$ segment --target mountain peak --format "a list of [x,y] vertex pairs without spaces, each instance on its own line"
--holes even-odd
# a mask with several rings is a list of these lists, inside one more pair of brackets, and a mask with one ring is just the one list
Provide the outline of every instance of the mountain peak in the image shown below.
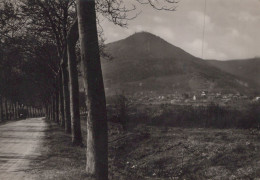
[[169,43],[163,39],[149,32],[143,31],[135,33],[128,37],[122,40],[111,43],[107,46],[110,51],[112,51],[114,56],[119,57],[126,59],[125,57],[130,58],[144,57],[157,58],[169,58],[178,57],[178,55],[182,55],[184,54],[188,56],[190,56],[190,55],[179,48]]
[[149,42],[157,43],[159,42],[169,44],[169,43],[164,40],[160,37],[149,32],[145,31],[140,31],[142,32],[137,32],[131,35],[124,40],[129,41],[134,41],[142,43]]
[[162,39],[160,37],[153,34],[149,32],[145,31],[139,31],[141,32],[136,32],[128,37],[129,38],[138,38],[142,37],[151,38],[158,38]]

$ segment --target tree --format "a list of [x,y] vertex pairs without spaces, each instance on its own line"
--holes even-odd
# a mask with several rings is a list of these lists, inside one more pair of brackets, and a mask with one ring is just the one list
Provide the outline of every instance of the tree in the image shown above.
[[81,54],[81,60],[83,65],[83,69],[84,83],[86,91],[88,111],[87,126],[87,146],[86,155],[87,161],[86,170],[89,174],[94,176],[98,179],[104,179],[104,180],[108,178],[108,155],[107,124],[106,105],[104,88],[101,67],[98,41],[96,21],[95,1],[93,0],[83,1],[85,0],[77,0],[77,4],[79,35]]
[[[101,66],[97,32],[96,13],[96,9],[101,8],[103,14],[108,14],[112,21],[118,21],[121,26],[125,25],[124,21],[120,20],[127,20],[126,12],[132,11],[120,6],[123,2],[121,0],[117,1],[109,0],[102,6],[98,6],[98,5],[102,4],[101,1],[97,1],[97,6],[96,6],[95,0],[77,0],[77,12],[79,32],[81,55],[81,59],[83,66],[84,85],[86,90],[87,104],[88,108],[87,127],[87,145],[86,156],[87,160],[86,167],[86,171],[97,179],[104,180],[108,179],[108,144],[107,123],[106,104],[104,87]],[[144,1],[138,0],[136,1],[142,4],[149,4],[154,8],[160,10],[174,10],[172,9],[168,9],[164,6],[160,8],[157,6],[150,0]],[[165,3],[175,3],[175,1],[170,0],[166,0]],[[114,8],[113,4],[116,4],[118,8]]]
[[[36,53],[44,54],[41,48],[37,49],[40,43],[39,39],[35,40],[30,33],[26,34],[26,24],[27,18],[23,17],[21,11],[21,4],[17,1],[10,1],[4,0],[0,2],[0,8],[1,12],[0,17],[0,65],[1,69],[0,82],[0,93],[12,106],[12,114],[14,119],[17,110],[13,104],[17,104],[17,102],[30,106],[38,104],[39,105],[47,94],[45,90],[48,85],[47,80],[51,78],[45,76],[50,73],[43,68],[50,67],[44,66],[50,62],[45,59],[42,61],[38,61],[39,57]],[[6,117],[9,118],[9,112],[6,112]],[[51,44],[47,43],[45,44],[48,46]],[[41,87],[45,86],[45,88]]]
[[3,99],[1,93],[0,96],[0,121],[4,121],[4,117],[3,104]]
[[[48,39],[53,38],[56,45],[57,52],[59,59],[59,69],[55,72],[58,74],[55,78],[59,80],[59,84],[56,88],[59,92],[59,99],[56,93],[56,100],[60,99],[59,100],[59,104],[57,106],[60,112],[59,114],[61,126],[65,126],[66,132],[71,133],[71,118],[70,106],[74,106],[75,103],[70,105],[70,95],[69,86],[71,81],[76,82],[78,77],[77,76],[77,70],[70,70],[70,73],[76,73],[72,75],[69,75],[68,69],[74,66],[68,66],[68,56],[73,48],[71,46],[69,52],[67,49],[67,40],[68,32],[75,17],[75,4],[73,0],[61,1],[56,1],[38,0],[32,1],[26,0],[28,1],[24,1],[24,12],[31,20],[30,26],[34,28],[29,28],[37,33],[43,31],[45,36],[47,34]],[[77,98],[78,91],[74,84],[73,93],[74,95],[72,99]],[[78,113],[74,112],[77,108],[71,108],[73,115]],[[80,127],[76,131],[74,129],[73,132],[80,131]],[[76,124],[74,123],[75,120],[73,119],[72,124]],[[69,79],[69,77],[77,79]],[[79,117],[77,120],[79,125]],[[58,118],[58,116],[55,117]]]
[[77,60],[75,47],[79,37],[78,32],[78,24],[77,19],[73,24],[68,34],[67,41],[68,60],[69,70],[69,76],[70,82],[69,80],[70,88],[70,108],[71,114],[72,134],[72,143],[75,144],[81,144],[82,142],[82,138],[80,121],[80,117],[79,96],[79,89],[78,76],[77,65],[76,58]]

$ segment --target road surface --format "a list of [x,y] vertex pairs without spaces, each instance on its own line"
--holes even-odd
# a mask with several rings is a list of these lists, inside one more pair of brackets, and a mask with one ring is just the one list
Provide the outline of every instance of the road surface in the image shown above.
[[34,179],[25,172],[31,169],[29,165],[33,160],[37,159],[40,155],[38,151],[41,144],[45,135],[45,131],[47,127],[47,125],[43,118],[31,118],[29,119],[12,122],[2,125],[0,125],[0,180],[23,180]]

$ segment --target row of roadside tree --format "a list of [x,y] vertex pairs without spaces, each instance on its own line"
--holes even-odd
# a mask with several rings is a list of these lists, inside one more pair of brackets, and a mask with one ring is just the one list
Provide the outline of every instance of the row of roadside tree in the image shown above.
[[[1,70],[0,77],[0,96],[12,102],[26,105],[24,107],[45,107],[36,114],[40,114],[44,111],[47,119],[57,122],[66,132],[71,134],[73,144],[80,145],[82,142],[79,105],[79,86],[78,77],[80,73],[83,77],[85,89],[86,104],[88,109],[87,128],[86,169],[87,173],[98,179],[108,179],[108,148],[107,125],[106,102],[100,59],[100,54],[104,57],[110,57],[105,53],[102,35],[102,28],[99,28],[100,17],[103,17],[115,24],[121,26],[126,26],[128,20],[135,18],[139,12],[136,12],[136,3],[150,6],[158,10],[175,10],[174,6],[167,8],[167,5],[177,3],[173,0],[164,0],[161,6],[153,1],[147,0],[136,0],[128,4],[122,0],[39,0],[17,0],[15,1],[3,0],[0,3],[1,12],[0,17],[0,66]],[[32,111],[27,108],[28,112],[34,112],[36,108]]]

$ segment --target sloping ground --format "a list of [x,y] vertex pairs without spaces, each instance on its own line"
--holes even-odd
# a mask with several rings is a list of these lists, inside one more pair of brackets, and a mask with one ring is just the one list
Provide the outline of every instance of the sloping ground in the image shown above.
[[231,179],[249,179],[260,178],[260,156],[259,152],[260,146],[260,134],[252,131],[238,130],[231,129],[227,130],[207,129],[190,129],[149,127],[141,126],[133,132],[126,135],[122,135],[123,138],[110,144],[110,154],[112,154],[112,159],[111,163],[114,168],[111,172],[113,177],[110,179],[142,179],[145,177],[148,179]]
[[[109,179],[114,180],[173,179],[196,179],[200,180],[207,179],[255,179],[260,178],[260,135],[258,131],[227,129],[228,130],[209,129],[189,129],[173,128],[151,127],[141,125],[126,133],[122,132],[121,127],[117,124],[109,123]],[[35,169],[29,172],[37,176],[37,179],[70,180],[89,179],[85,173],[85,147],[73,147],[70,142],[70,137],[64,133],[57,125],[51,123],[46,133],[48,134],[41,150],[43,162],[31,164]],[[82,126],[83,134],[86,135],[86,123],[82,120]]]
[[245,79],[252,82],[256,83],[257,86],[260,87],[260,77],[259,79],[260,73],[260,58],[252,58],[254,59],[241,60],[237,60],[221,61],[211,60],[206,62],[226,72]]
[[105,83],[108,95],[121,89],[125,92],[134,93],[142,91],[171,92],[178,91],[182,92],[189,91],[207,90],[212,91],[227,90],[236,92],[237,91],[244,91],[248,87],[242,85],[237,82],[235,77],[220,70],[214,67],[209,66],[204,62],[203,64],[198,60],[193,61],[189,59],[171,58],[165,59],[143,58],[137,58],[130,61],[123,61],[119,62],[116,60],[111,62],[103,63],[102,65]]

